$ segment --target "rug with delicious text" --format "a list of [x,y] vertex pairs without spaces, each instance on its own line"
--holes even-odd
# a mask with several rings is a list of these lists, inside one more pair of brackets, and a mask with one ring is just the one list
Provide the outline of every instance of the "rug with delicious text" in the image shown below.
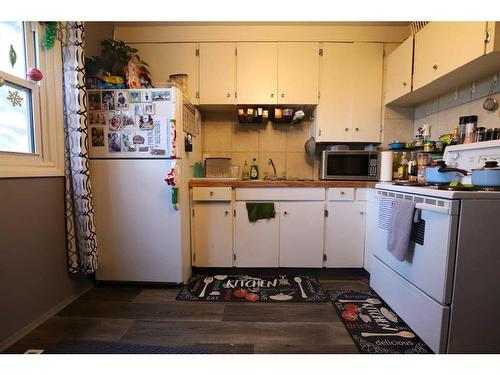
[[327,292],[341,320],[361,353],[386,354],[425,354],[433,352],[389,306],[373,291],[358,292],[349,290],[328,290]]
[[252,276],[244,274],[219,274],[215,275],[193,275],[186,285],[183,287],[177,296],[177,300],[190,301],[207,301],[222,302],[226,301],[235,302],[323,302],[328,300],[328,297],[318,281],[315,277],[308,275],[266,275]]

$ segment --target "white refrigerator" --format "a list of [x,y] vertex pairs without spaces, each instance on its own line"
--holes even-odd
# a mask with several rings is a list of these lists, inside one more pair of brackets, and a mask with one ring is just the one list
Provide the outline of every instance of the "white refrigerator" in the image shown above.
[[134,90],[88,90],[89,157],[97,236],[98,256],[97,280],[108,281],[170,283],[180,284],[187,281],[191,273],[189,207],[189,188],[190,166],[201,159],[200,114],[177,87]]

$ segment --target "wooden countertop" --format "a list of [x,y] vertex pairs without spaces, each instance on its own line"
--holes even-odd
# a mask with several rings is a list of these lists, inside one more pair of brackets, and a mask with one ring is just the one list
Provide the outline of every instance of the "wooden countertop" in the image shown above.
[[324,188],[341,187],[366,188],[374,188],[377,181],[322,181],[318,180],[310,181],[265,181],[261,180],[253,181],[229,180],[205,179],[193,179],[189,181],[189,187],[230,187],[234,188],[257,187],[320,187]]

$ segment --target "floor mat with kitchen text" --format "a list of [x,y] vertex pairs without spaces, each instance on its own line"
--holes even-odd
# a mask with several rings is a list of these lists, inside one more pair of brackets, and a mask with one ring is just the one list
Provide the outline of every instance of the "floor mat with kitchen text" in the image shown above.
[[380,354],[429,354],[433,352],[389,306],[373,291],[358,292],[350,290],[328,290],[327,293],[335,308],[339,317],[361,353]]
[[216,275],[193,275],[187,283],[180,291],[176,298],[177,300],[188,301],[238,302],[324,302],[328,300],[328,297],[318,281],[315,277],[308,275],[265,275],[252,276],[245,274],[218,274]]

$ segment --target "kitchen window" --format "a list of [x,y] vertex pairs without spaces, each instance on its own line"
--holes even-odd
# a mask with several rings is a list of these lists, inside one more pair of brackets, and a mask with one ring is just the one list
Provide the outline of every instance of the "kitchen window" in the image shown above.
[[[1,21],[0,27],[0,177],[22,177],[63,175],[63,147],[62,86],[61,49],[58,42],[50,51],[40,47],[39,39],[45,28],[39,22],[9,22]],[[38,82],[27,79],[27,71],[34,66],[43,72],[43,79]]]

